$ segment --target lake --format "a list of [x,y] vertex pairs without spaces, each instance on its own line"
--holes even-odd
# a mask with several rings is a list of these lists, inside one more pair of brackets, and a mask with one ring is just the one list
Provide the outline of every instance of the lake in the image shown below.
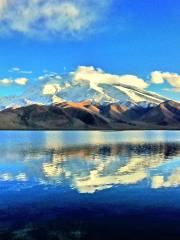
[[119,132],[83,131],[28,131],[0,131],[0,240],[9,239],[17,240],[22,239],[54,240],[85,239],[89,240],[150,239],[180,239],[180,131],[129,131]]

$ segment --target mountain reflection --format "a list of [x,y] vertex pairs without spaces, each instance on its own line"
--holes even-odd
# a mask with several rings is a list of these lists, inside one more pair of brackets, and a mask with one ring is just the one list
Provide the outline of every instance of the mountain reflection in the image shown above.
[[93,193],[97,191],[109,188],[115,185],[126,185],[137,186],[141,184],[146,187],[156,188],[169,187],[176,187],[180,185],[180,145],[177,141],[173,143],[163,142],[142,143],[130,143],[85,145],[67,146],[62,145],[58,147],[48,146],[42,146],[39,148],[29,148],[17,151],[13,161],[4,153],[4,160],[0,162],[1,169],[0,172],[0,181],[10,181],[39,184],[43,184],[46,186],[61,186],[59,185],[67,186],[81,193]]
[[[147,180],[152,188],[176,186],[180,184],[180,179],[178,174],[178,170],[176,165],[173,167],[174,162],[179,161],[175,158],[179,155],[179,145],[175,144],[154,144],[134,144],[108,145],[110,146],[103,145],[87,147],[81,147],[62,149],[59,151],[52,151],[51,156],[51,161],[43,164],[43,172],[50,182],[53,180],[55,181],[62,182],[68,179],[71,187],[76,189],[82,193],[94,193],[95,191],[105,189],[117,184],[121,184],[126,185],[139,183],[140,181]],[[159,169],[165,165],[172,166],[172,169],[168,171],[168,166],[165,172]],[[169,183],[165,183],[164,179],[168,174]]]

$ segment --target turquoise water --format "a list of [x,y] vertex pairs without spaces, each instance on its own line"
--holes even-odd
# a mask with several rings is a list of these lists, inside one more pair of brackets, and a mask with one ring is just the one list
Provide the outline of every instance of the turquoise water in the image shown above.
[[180,131],[147,131],[113,132],[85,132],[81,131],[65,132],[50,132],[2,131],[0,137],[0,239],[90,239],[94,240],[115,239],[150,239],[154,238],[163,239],[180,239],[180,233]]

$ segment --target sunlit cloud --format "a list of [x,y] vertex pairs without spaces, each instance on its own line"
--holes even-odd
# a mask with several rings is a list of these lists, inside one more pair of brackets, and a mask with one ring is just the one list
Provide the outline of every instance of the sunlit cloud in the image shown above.
[[12,84],[13,82],[13,80],[5,78],[4,79],[0,79],[0,85],[2,85],[7,86]]
[[15,78],[15,83],[21,85],[27,85],[25,84],[29,81],[28,80],[27,78],[17,78],[16,80]]
[[94,24],[102,20],[105,15],[106,10],[107,11],[112,0],[103,0],[99,1],[91,0],[61,0],[63,1],[55,0],[50,0],[46,1],[42,0],[26,0],[22,1],[14,0],[0,0],[0,34],[8,33],[6,34],[15,32],[30,36],[36,36],[38,37],[54,35],[75,35],[90,31],[92,30]]
[[20,78],[12,79],[8,78],[0,79],[0,85],[7,86],[9,86],[13,84],[22,85],[26,85],[28,81],[28,79],[23,77],[24,78]]
[[143,89],[149,86],[148,85],[143,79],[142,79],[134,75],[115,75],[107,73],[100,69],[96,69],[92,66],[88,67],[84,66],[79,66],[76,71],[72,73],[71,74],[77,82],[78,81],[89,81],[93,88],[98,86],[96,85],[100,83],[114,84],[118,85],[119,84],[123,84],[125,85],[137,87]]
[[155,84],[163,84],[166,80],[173,88],[172,87],[171,91],[173,90],[179,92],[180,90],[180,75],[176,73],[163,72],[157,71],[155,71],[151,73],[151,82]]
[[151,82],[156,84],[160,84],[164,83],[164,80],[161,72],[159,71],[155,71],[151,73]]
[[53,95],[59,92],[61,89],[59,85],[60,84],[54,84],[56,83],[52,84],[48,84],[44,85],[43,90],[43,94],[46,95],[52,94]]

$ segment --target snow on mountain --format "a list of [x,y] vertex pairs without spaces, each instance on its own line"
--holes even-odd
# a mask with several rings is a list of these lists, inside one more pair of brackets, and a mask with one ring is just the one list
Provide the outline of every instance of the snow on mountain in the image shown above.
[[[75,73],[68,75],[63,76],[59,76],[56,74],[46,75],[39,77],[38,84],[27,89],[21,96],[0,97],[0,110],[8,108],[15,108],[30,105],[32,104],[47,105],[59,103],[66,101],[76,102],[80,102],[88,100],[92,101],[92,103],[104,104],[111,103],[120,103],[124,105],[124,106],[133,107],[139,106],[144,108],[151,107],[167,100],[169,100],[157,94],[147,91],[142,88],[138,88],[132,85],[123,83],[122,78],[118,79],[116,75],[112,81],[112,75],[105,74],[106,76],[106,81],[103,82],[103,73],[98,70],[98,79],[96,75],[92,75],[95,77],[94,81],[90,81],[89,76],[85,75],[83,75],[85,78],[87,76],[87,80],[83,79],[75,77]],[[142,86],[142,80],[135,79],[136,81],[140,81]],[[130,77],[128,74],[128,82]]]
[[4,97],[0,98],[0,110],[2,110],[8,108],[15,108],[24,106],[33,104],[33,102],[31,100],[24,98],[12,96],[13,97],[9,96],[11,97]]
[[94,87],[93,87],[87,82],[82,82],[84,83],[79,83],[73,84],[67,88],[63,89],[57,93],[57,97],[58,96],[66,101],[80,102],[83,101],[90,100],[94,103],[104,104],[105,103],[119,103],[123,102],[140,103],[142,107],[148,105],[146,104],[156,105],[162,102],[167,100],[167,99],[157,94],[149,92],[144,90],[131,87],[123,85],[123,84],[114,85],[110,84],[98,84]]

